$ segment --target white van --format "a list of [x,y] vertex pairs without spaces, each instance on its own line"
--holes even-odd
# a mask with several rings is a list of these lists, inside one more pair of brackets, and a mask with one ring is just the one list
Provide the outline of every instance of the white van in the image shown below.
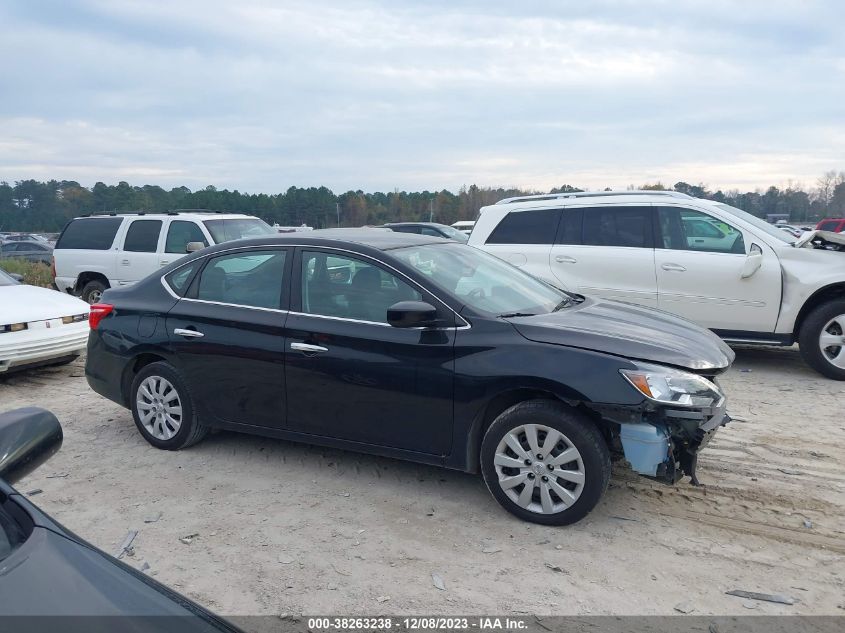
[[76,218],[67,224],[57,242],[53,254],[53,275],[56,286],[62,292],[77,295],[90,304],[99,302],[104,289],[130,285],[187,254],[189,244],[194,243],[193,248],[244,238],[276,233],[273,228],[258,218],[246,215],[191,211],[187,212],[146,213],[96,215]]

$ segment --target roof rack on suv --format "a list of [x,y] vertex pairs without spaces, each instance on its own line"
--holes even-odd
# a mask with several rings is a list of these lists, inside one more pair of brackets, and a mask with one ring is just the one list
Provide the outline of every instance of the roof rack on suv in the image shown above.
[[501,200],[495,203],[497,205],[517,202],[530,201],[539,201],[572,198],[601,197],[612,196],[638,196],[653,195],[689,199],[692,197],[680,192],[671,191],[649,190],[631,190],[629,191],[567,192],[552,194],[544,194],[514,197]]
[[119,215],[123,216],[136,215],[141,216],[149,214],[154,215],[177,215],[181,213],[193,213],[214,214],[233,213],[229,211],[201,209],[176,209],[158,212],[156,211],[106,211],[92,212],[88,214],[84,214],[78,217],[105,216],[115,216]]

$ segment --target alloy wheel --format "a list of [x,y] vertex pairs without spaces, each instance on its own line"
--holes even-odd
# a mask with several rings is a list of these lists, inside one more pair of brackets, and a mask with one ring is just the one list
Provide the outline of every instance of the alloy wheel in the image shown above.
[[831,319],[822,329],[819,338],[819,344],[824,358],[833,365],[841,369],[845,369],[845,313]]
[[539,424],[526,424],[514,428],[503,436],[496,449],[493,461],[499,485],[510,500],[529,511],[540,514],[555,514],[573,505],[584,490],[585,470],[581,454],[571,441],[561,432],[551,427]]
[[182,403],[178,392],[171,382],[160,376],[149,376],[140,383],[136,396],[136,404],[138,416],[144,428],[150,435],[159,440],[168,440],[174,437],[181,427],[182,419]]

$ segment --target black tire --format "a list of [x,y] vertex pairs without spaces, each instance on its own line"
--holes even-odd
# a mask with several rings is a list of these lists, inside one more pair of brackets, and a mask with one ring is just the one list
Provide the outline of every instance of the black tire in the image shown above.
[[[523,520],[546,525],[567,525],[578,521],[588,514],[597,504],[606,490],[610,479],[611,463],[608,447],[597,427],[588,417],[560,402],[549,400],[531,400],[516,404],[500,414],[487,430],[482,442],[480,458],[482,474],[490,492],[505,509]],[[510,498],[499,483],[499,473],[494,462],[497,448],[509,432],[527,424],[537,424],[557,430],[580,453],[584,478],[583,487],[574,503],[562,510],[544,514],[523,507]],[[566,443],[562,442],[558,446],[566,447]]]
[[[845,314],[845,299],[837,299],[823,304],[813,309],[804,320],[799,331],[798,341],[801,354],[807,364],[814,369],[825,376],[837,380],[845,380],[845,368],[838,367],[831,362],[822,350],[819,339],[825,326],[834,318]],[[838,334],[845,335],[845,331]],[[845,350],[839,352],[845,353]]]
[[[136,426],[143,437],[154,447],[166,450],[178,450],[189,447],[203,439],[209,431],[208,427],[203,425],[198,421],[190,392],[185,382],[174,367],[167,363],[162,361],[149,364],[141,369],[132,381],[129,403]],[[181,418],[179,428],[172,437],[166,439],[156,438],[143,424],[138,404],[139,389],[147,378],[162,378],[169,382],[177,394],[181,408]]]
[[88,304],[93,304],[97,303],[101,300],[102,294],[109,286],[105,283],[99,280],[91,280],[84,285],[79,297]]

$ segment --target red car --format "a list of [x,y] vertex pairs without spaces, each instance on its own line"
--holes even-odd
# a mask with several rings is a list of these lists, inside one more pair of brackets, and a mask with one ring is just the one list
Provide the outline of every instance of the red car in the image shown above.
[[845,218],[830,218],[828,219],[824,219],[817,224],[816,230],[822,230],[836,233],[841,232],[845,232]]

